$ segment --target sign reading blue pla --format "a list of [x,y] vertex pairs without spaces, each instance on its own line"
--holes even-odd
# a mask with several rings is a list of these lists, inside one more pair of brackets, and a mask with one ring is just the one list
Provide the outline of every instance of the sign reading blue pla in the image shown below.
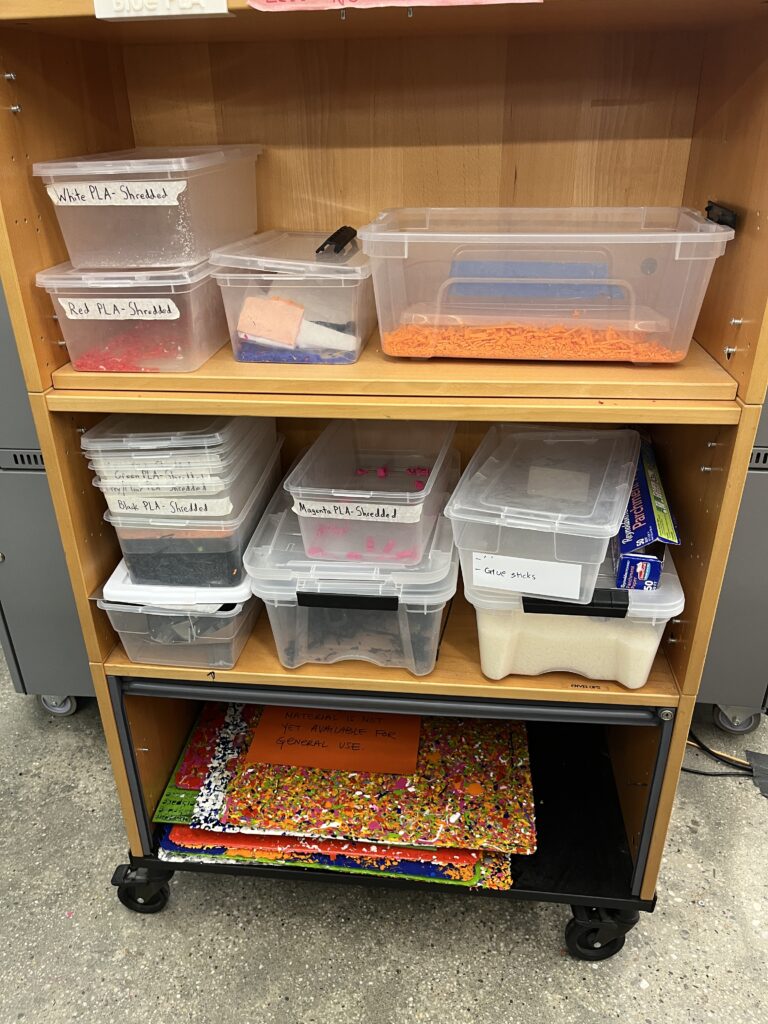
[[652,590],[657,588],[661,578],[666,544],[679,545],[680,541],[676,525],[667,501],[652,448],[649,443],[643,442],[634,481],[627,508],[618,536],[616,585],[622,589]]

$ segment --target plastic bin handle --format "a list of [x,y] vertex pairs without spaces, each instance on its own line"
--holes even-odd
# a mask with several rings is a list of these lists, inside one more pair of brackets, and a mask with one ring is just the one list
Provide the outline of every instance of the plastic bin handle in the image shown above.
[[300,607],[315,607],[360,610],[389,611],[397,611],[399,604],[398,596],[347,594],[329,594],[304,592],[298,591],[297,596],[297,602]]
[[614,618],[625,618],[628,612],[629,604],[629,595],[627,591],[597,588],[594,593],[592,601],[588,604],[576,604],[560,601],[538,598],[522,597],[523,612],[531,614],[575,615],[595,617]]

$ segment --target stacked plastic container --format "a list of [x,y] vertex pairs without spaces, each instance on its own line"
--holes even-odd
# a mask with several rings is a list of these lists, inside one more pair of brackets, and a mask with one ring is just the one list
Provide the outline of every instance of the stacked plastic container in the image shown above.
[[458,476],[458,456],[450,447],[455,427],[451,424],[360,421],[333,423],[292,469],[267,510],[244,556],[253,591],[266,605],[280,660],[289,669],[306,663],[327,664],[343,660],[364,660],[383,667],[402,667],[416,675],[428,674],[434,668],[445,608],[455,593],[459,561],[442,511]]
[[460,554],[466,598],[476,608],[482,670],[490,678],[564,670],[599,679],[614,679],[633,689],[646,683],[666,622],[682,610],[682,591],[670,558],[658,591],[630,592],[616,590],[608,544],[617,533],[626,509],[640,449],[640,437],[634,430],[549,430],[498,425],[490,430],[470,462],[446,510]]
[[71,261],[38,273],[36,283],[50,293],[73,367],[78,370],[102,372],[187,372],[197,369],[226,342],[227,328],[221,296],[208,262],[209,251],[256,227],[255,161],[262,148],[258,146],[221,146],[211,147],[144,148],[34,164],[34,174],[42,178],[55,209]]
[[281,442],[272,419],[110,415],[82,437],[82,449],[96,475],[92,483],[103,491],[108,507],[104,517],[115,528],[123,553],[123,561],[105,587],[99,604],[109,615],[131,660],[196,667],[233,667],[261,606],[252,597],[242,569],[243,552],[280,478]]
[[321,364],[342,364],[356,361],[375,324],[375,312],[370,265],[354,236],[339,246],[326,243],[329,237],[325,233],[269,231],[213,251],[210,260],[215,266],[214,276],[221,287],[235,359],[242,362]]

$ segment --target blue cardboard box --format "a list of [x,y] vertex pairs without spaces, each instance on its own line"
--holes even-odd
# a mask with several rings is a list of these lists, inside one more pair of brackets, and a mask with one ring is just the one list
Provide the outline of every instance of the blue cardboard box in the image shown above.
[[679,534],[664,491],[652,446],[645,440],[642,444],[634,481],[627,508],[616,542],[616,584],[618,588],[630,590],[655,590],[661,579],[666,546],[681,544]]

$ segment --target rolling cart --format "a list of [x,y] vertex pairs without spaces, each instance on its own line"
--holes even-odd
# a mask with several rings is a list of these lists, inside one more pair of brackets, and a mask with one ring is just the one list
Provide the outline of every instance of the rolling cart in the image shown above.
[[[172,869],[159,861],[151,818],[202,701],[210,699],[518,718],[528,721],[541,837],[539,853],[514,865],[515,883],[507,898],[556,900],[574,908],[565,939],[574,956],[594,960],[617,953],[639,912],[653,909],[659,869],[690,723],[768,375],[766,320],[768,230],[758,230],[768,208],[768,179],[755,168],[768,146],[768,8],[747,0],[706,0],[693,23],[688,0],[649,5],[642,0],[566,0],[524,5],[354,11],[342,21],[336,12],[261,13],[230,0],[230,18],[97,22],[90,0],[10,0],[0,8],[0,141],[5,157],[1,202],[0,267],[67,561],[131,851],[112,879],[125,906],[142,913],[162,910]],[[490,681],[480,674],[475,615],[460,597],[453,601],[435,671],[422,678],[357,662],[283,669],[263,615],[232,670],[183,669],[129,661],[105,613],[91,600],[120,560],[115,533],[103,520],[104,502],[79,451],[81,433],[114,411],[276,417],[285,440],[283,468],[334,418],[458,421],[457,444],[465,465],[492,422],[640,425],[651,437],[684,543],[674,558],[686,598],[685,613],[670,622],[646,686],[636,690],[563,672]],[[690,350],[682,362],[659,365],[390,359],[372,337],[358,362],[344,366],[235,363],[228,343],[193,373],[76,372],[67,359],[47,295],[34,287],[34,274],[67,258],[47,194],[31,173],[32,162],[155,144],[191,144],[256,142],[266,147],[257,169],[260,226],[328,230],[340,224],[361,225],[385,207],[689,206],[702,211],[711,199],[738,211],[740,232],[713,273]],[[268,877],[304,877],[298,870],[239,867],[233,871]],[[223,871],[197,863],[177,870]]]

